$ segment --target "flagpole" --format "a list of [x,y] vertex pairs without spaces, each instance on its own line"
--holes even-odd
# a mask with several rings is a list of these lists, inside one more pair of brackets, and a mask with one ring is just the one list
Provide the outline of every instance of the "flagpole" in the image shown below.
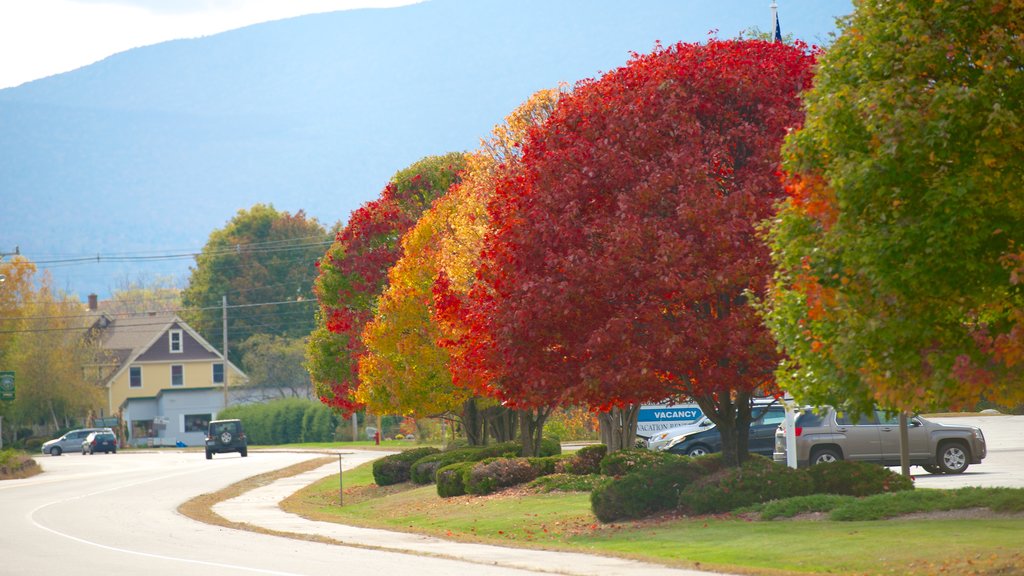
[[770,7],[772,16],[772,36],[774,42],[782,42],[781,33],[778,17],[776,0],[772,0]]

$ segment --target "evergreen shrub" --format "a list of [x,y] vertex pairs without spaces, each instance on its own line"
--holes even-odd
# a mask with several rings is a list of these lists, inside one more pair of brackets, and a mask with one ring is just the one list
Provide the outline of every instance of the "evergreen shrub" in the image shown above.
[[721,459],[706,457],[693,458],[668,454],[673,458],[660,458],[656,460],[643,460],[644,464],[632,467],[631,472],[615,477],[595,487],[591,495],[591,508],[597,518],[604,523],[621,520],[642,518],[652,514],[676,508],[682,492],[698,480],[714,472],[720,464]]
[[465,479],[468,473],[476,463],[474,462],[460,462],[445,466],[437,470],[436,475],[436,480],[437,492],[440,497],[445,498],[460,496],[466,494]]
[[393,454],[373,461],[372,471],[375,483],[379,486],[385,486],[410,481],[410,470],[413,463],[427,455],[439,452],[438,448],[428,447],[422,447]]
[[811,494],[814,488],[813,481],[803,470],[796,470],[777,464],[762,456],[752,454],[739,468],[723,468],[705,475],[685,488],[678,497],[679,508],[685,512],[695,514],[723,513],[745,506],[786,498]]
[[494,457],[516,457],[520,455],[522,448],[520,444],[515,442],[505,442],[485,446],[465,447],[453,450],[448,450],[426,456],[415,462],[411,468],[411,479],[418,484],[428,484],[434,481],[437,470],[448,465],[460,462],[475,462]]
[[529,458],[519,458],[494,458],[475,463],[465,476],[465,489],[468,494],[483,495],[491,493],[499,489],[529,482],[538,476]]
[[562,473],[585,475],[596,474],[600,472],[601,461],[607,455],[607,447],[603,444],[598,444],[584,447],[571,454],[560,459],[556,464],[555,472]]
[[814,493],[825,493],[860,497],[883,493],[914,489],[912,478],[903,476],[879,465],[863,462],[841,460],[834,462],[814,465],[804,471],[813,481]]
[[628,449],[610,453],[603,457],[600,463],[600,473],[609,476],[622,476],[637,470],[659,466],[667,462],[678,460],[684,456],[663,452],[644,449]]

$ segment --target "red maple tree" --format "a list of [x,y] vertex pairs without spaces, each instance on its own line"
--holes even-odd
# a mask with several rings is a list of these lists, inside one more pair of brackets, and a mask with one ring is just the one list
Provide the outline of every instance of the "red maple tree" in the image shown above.
[[378,199],[367,203],[353,212],[347,224],[337,234],[334,242],[325,255],[317,264],[319,272],[314,289],[320,304],[317,327],[311,335],[307,350],[308,364],[317,394],[322,402],[344,413],[350,413],[361,407],[352,395],[358,383],[358,358],[366,351],[361,337],[365,325],[372,319],[374,306],[386,284],[388,271],[401,256],[401,238],[414,224],[435,199],[446,193],[451,185],[458,182],[464,160],[461,152],[426,158],[399,172],[384,189]]
[[802,44],[713,40],[703,44],[679,44],[634,57],[626,66],[579,85],[558,104],[545,126],[534,130],[524,147],[522,162],[501,176],[489,211],[495,227],[486,240],[476,286],[460,312],[469,326],[466,340],[472,343],[461,358],[503,403],[525,409],[582,403],[603,411],[648,401],[693,398],[722,431],[725,458],[734,464],[745,458],[751,395],[776,393],[772,373],[778,359],[772,339],[747,300],[746,291],[761,295],[770,274],[770,258],[755,226],[772,215],[774,203],[784,196],[777,172],[783,136],[803,120],[798,94],[810,84],[815,51]]

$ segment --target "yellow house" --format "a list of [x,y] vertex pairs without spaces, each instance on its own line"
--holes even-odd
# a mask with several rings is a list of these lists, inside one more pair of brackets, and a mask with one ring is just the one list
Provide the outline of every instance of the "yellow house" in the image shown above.
[[110,373],[105,383],[109,413],[119,415],[126,428],[128,442],[134,445],[202,445],[207,425],[225,406],[229,389],[247,384],[246,375],[230,362],[225,362],[224,356],[175,314],[157,313],[115,318],[102,313],[94,326],[99,331],[101,347],[106,355]]

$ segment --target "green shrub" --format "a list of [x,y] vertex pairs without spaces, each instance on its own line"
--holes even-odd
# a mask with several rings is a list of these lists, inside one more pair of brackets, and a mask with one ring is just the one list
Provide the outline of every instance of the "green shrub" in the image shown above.
[[607,446],[599,443],[598,445],[586,446],[563,458],[556,465],[555,472],[562,473],[584,475],[596,474],[600,472],[601,461],[607,455]]
[[528,484],[528,487],[542,493],[555,492],[591,492],[596,486],[604,481],[606,478],[598,474],[581,475],[577,474],[556,473],[536,478]]
[[374,461],[372,468],[375,483],[379,486],[385,486],[410,481],[410,470],[413,463],[427,455],[439,452],[438,448],[428,447],[421,447],[387,456]]
[[561,442],[558,437],[550,436],[552,437],[543,437],[540,444],[539,455],[541,457],[545,457],[558,455],[562,453]]
[[39,467],[35,460],[28,454],[10,449],[0,450],[0,478],[19,478],[33,475],[39,471]]
[[910,490],[914,487],[912,480],[879,465],[862,462],[844,460],[812,466],[805,471],[813,481],[815,493],[825,493],[860,497],[883,493]]
[[419,484],[427,484],[434,481],[437,470],[448,465],[460,462],[475,462],[494,457],[516,457],[520,455],[522,449],[521,445],[515,442],[505,442],[484,446],[466,447],[453,450],[449,450],[429,455],[417,461],[412,465],[410,475],[412,480]]
[[740,468],[725,468],[707,475],[685,488],[679,496],[678,502],[681,509],[686,512],[696,514],[720,513],[731,511],[737,508],[767,501],[810,494],[813,490],[813,482],[807,474],[775,463],[764,457],[756,455],[750,455],[748,460]]
[[465,481],[466,476],[476,463],[474,462],[462,462],[448,465],[437,470],[436,477],[437,492],[440,497],[445,498],[459,496],[466,494]]
[[855,497],[832,494],[811,494],[813,495],[795,497],[772,501],[759,505],[760,516],[762,520],[771,520],[777,518],[791,518],[799,514],[817,512],[829,512],[852,501]]
[[550,456],[546,457],[532,457],[528,459],[535,472],[538,477],[555,474],[566,459],[564,456]]
[[217,415],[219,419],[239,419],[243,421],[249,443],[256,445],[286,444],[300,442],[321,442],[334,440],[334,430],[338,427],[339,418],[330,408],[319,402],[295,398],[290,398],[263,403],[231,406]]
[[688,486],[709,474],[719,460],[706,457],[690,458],[685,456],[669,455],[673,457],[656,460],[643,460],[644,464],[633,467],[633,472],[615,477],[595,487],[591,495],[591,508],[597,518],[602,522],[642,518],[658,512],[674,509],[679,501],[680,495]]
[[610,453],[603,457],[600,463],[600,473],[609,476],[622,476],[641,469],[657,467],[671,461],[677,461],[684,456],[644,449],[630,449]]
[[481,495],[492,493],[498,489],[528,482],[538,477],[536,471],[527,458],[495,458],[476,463],[469,471],[465,478],[465,489],[468,494]]

